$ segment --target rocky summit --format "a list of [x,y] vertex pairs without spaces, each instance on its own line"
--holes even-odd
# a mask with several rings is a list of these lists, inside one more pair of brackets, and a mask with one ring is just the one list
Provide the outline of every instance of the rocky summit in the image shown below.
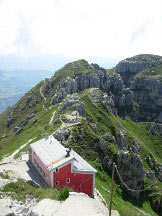
[[[97,169],[96,187],[109,205],[110,200],[111,178],[113,163],[115,163],[115,181],[113,201],[113,208],[123,215],[162,215],[162,105],[162,57],[148,54],[135,56],[121,61],[113,69],[105,69],[96,64],[90,64],[85,60],[79,60],[68,64],[54,73],[52,77],[46,79],[33,88],[12,107],[8,109],[0,115],[0,158],[11,154],[22,146],[27,143],[15,156],[15,159],[19,158],[28,148],[31,140],[38,140],[51,134],[65,146],[72,148],[93,166]],[[6,191],[13,192],[13,190],[9,190],[9,186],[5,185],[1,190],[2,194]],[[28,190],[26,193],[31,194]]]

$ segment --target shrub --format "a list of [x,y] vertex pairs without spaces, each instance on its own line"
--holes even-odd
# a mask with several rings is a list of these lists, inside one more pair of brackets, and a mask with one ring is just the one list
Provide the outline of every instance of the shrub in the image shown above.
[[66,200],[69,196],[69,188],[67,187],[65,187],[61,189],[58,195],[58,200],[62,201]]

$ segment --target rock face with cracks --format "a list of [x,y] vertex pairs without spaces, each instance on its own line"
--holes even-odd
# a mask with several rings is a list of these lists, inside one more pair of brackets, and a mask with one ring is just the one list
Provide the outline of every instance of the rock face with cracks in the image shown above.
[[[123,181],[121,183],[122,185],[129,194],[130,192],[130,194],[138,199],[139,198],[140,190],[142,189],[144,180],[145,173],[144,168],[138,155],[134,153],[132,154],[128,152],[120,152],[117,156],[117,168]],[[129,188],[133,190],[137,190],[136,192],[129,190],[123,184],[124,181],[125,183]]]
[[133,102],[133,95],[132,91],[128,88],[125,88],[125,87],[121,78],[120,75],[116,74],[108,75],[108,74],[105,69],[103,69],[99,67],[90,65],[89,67],[93,67],[94,73],[90,73],[86,74],[82,73],[73,77],[68,77],[60,82],[57,88],[57,90],[52,100],[52,105],[57,104],[63,101],[64,98],[69,94],[77,93],[85,90],[86,89],[93,88],[97,88],[108,94],[112,93],[114,94],[113,101],[112,103],[111,101],[111,106],[115,106],[125,108],[123,107],[131,106]]
[[120,62],[119,63],[116,67],[117,74],[118,73],[119,73],[123,80],[125,85],[130,88],[133,93],[133,98],[137,103],[139,106],[139,112],[137,117],[136,115],[136,119],[139,121],[144,121],[157,122],[162,123],[162,59],[160,56],[148,55],[141,55],[126,59]]

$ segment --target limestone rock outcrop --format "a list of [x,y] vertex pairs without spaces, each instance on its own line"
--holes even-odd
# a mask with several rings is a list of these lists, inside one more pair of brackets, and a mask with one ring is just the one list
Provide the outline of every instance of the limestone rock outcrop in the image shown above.
[[[117,156],[117,168],[123,181],[120,181],[120,182],[123,187],[129,193],[133,196],[137,198],[139,197],[140,191],[142,189],[144,180],[145,172],[145,171],[139,156],[137,154],[128,152],[123,152],[121,151]],[[134,190],[138,190],[134,192],[130,190],[123,185],[123,182],[127,185],[130,189]],[[118,179],[120,180],[120,178]]]
[[62,103],[60,107],[57,112],[57,113],[61,113],[63,111],[68,109],[72,111],[75,111],[79,114],[77,115],[84,116],[86,113],[85,108],[83,102],[81,102],[80,98],[74,95],[70,95],[72,96],[67,97]]
[[140,78],[135,78],[132,82],[130,87],[134,94],[134,99],[139,105],[140,106],[139,111],[139,120],[142,121],[153,121],[157,122],[162,123],[162,84],[159,79],[149,78],[142,77]]
[[120,74],[125,85],[130,88],[133,93],[133,99],[139,106],[138,113],[139,114],[135,116],[134,115],[133,120],[140,121],[149,121],[162,123],[162,59],[160,56],[148,55],[139,55],[134,57],[126,59],[122,61],[117,65],[115,70]]
[[[90,88],[97,88],[101,90],[109,96],[113,95],[109,101],[109,105],[114,108],[115,107],[121,108],[120,107],[124,108],[133,104],[133,92],[128,88],[126,88],[119,74],[115,73],[111,74],[108,74],[106,70],[95,65],[91,65],[88,67],[93,67],[94,70],[95,68],[95,72],[91,73],[82,73],[78,74],[73,77],[67,77],[58,83],[57,90],[52,99],[52,104],[54,105],[59,103],[63,101],[63,100],[68,94],[72,94],[80,92]],[[48,88],[48,94],[49,92],[49,86]],[[55,81],[52,82],[55,83]]]
[[160,64],[162,64],[162,58],[159,56],[155,55],[143,54],[144,55],[139,55],[123,60],[117,64],[116,69],[116,70],[121,76],[123,80],[126,85],[126,86],[130,86],[132,78],[138,73],[146,69],[147,69],[158,66]]

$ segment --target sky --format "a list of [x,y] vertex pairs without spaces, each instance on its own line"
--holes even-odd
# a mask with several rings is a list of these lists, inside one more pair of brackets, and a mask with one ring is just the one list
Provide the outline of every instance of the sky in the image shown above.
[[125,58],[144,53],[162,55],[162,0],[138,0],[134,1],[130,0],[0,0],[0,68],[11,69],[19,68],[28,69],[46,69],[51,70],[56,69],[71,61],[79,59],[85,59],[90,62],[94,62],[104,67],[112,67],[119,61]]

